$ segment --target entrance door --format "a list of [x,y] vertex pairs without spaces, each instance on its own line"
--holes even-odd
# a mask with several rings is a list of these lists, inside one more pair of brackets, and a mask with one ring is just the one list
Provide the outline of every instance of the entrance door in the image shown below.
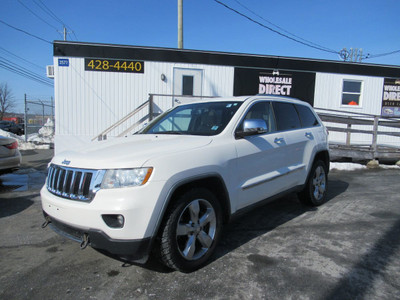
[[193,98],[190,96],[202,96],[202,86],[203,70],[199,69],[194,69],[174,68],[174,75],[173,96],[174,94],[173,101],[173,106],[183,103],[188,103],[194,101],[199,98]]

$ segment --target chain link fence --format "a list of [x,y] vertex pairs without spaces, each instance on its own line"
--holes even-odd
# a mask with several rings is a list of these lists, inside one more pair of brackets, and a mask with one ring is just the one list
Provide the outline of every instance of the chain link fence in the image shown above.
[[45,125],[54,129],[54,102],[52,97],[49,99],[29,98],[29,96],[25,95],[25,102],[24,125],[25,141],[27,141],[30,134],[39,133],[39,130]]

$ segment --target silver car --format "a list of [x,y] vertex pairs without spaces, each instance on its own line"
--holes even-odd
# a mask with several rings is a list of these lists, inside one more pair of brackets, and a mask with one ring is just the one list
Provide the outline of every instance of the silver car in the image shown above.
[[0,174],[8,172],[13,170],[14,169],[19,167],[21,163],[21,155],[18,149],[18,143],[16,139],[10,137],[0,136]]

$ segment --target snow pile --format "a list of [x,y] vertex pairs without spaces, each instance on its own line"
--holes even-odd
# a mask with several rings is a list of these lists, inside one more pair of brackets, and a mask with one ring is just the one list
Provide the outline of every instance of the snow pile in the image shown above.
[[14,138],[18,140],[18,142],[20,141],[21,137],[12,133],[5,131],[1,129],[0,130],[0,134],[1,136],[10,137]]
[[330,170],[349,171],[361,170],[362,169],[366,169],[368,168],[364,165],[353,163],[345,163],[339,162],[341,163],[331,162],[330,165]]
[[40,128],[38,133],[29,134],[27,138],[27,142],[25,142],[25,135],[19,136],[9,132],[4,131],[0,129],[0,135],[3,136],[15,138],[18,141],[19,147],[17,147],[21,150],[47,149],[50,149],[50,145],[54,143],[54,124],[52,120],[48,119],[45,125],[41,128]]
[[[51,119],[47,119],[47,121],[45,125],[41,128],[40,128],[38,133],[29,134],[28,137],[28,142],[34,143],[36,146],[45,144],[46,147],[50,144],[54,143],[54,124],[52,120]],[[25,136],[22,136],[23,141],[25,138]],[[20,147],[20,149],[24,150],[28,149],[24,149]],[[37,149],[41,149],[39,148],[34,148]]]
[[[355,163],[331,162],[330,165],[330,170],[345,171],[353,171],[367,169],[367,166]],[[395,165],[387,165],[381,164],[380,163],[379,168],[384,169],[400,169],[399,166]]]

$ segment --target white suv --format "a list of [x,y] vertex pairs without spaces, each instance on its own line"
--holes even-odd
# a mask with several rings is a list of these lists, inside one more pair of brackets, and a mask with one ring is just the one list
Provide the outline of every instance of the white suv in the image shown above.
[[42,205],[46,220],[44,227],[48,224],[59,233],[80,242],[83,249],[87,245],[133,260],[145,261],[150,253],[156,253],[164,264],[176,270],[190,272],[203,266],[212,254],[220,237],[222,226],[235,214],[288,192],[298,192],[299,199],[306,204],[321,205],[326,199],[329,160],[327,130],[309,104],[291,98],[272,96],[253,96],[227,99],[218,98],[211,101],[180,105],[159,116],[140,132],[129,137],[95,143],[92,147],[79,151],[65,152],[55,156],[50,165],[46,183],[41,191]]

